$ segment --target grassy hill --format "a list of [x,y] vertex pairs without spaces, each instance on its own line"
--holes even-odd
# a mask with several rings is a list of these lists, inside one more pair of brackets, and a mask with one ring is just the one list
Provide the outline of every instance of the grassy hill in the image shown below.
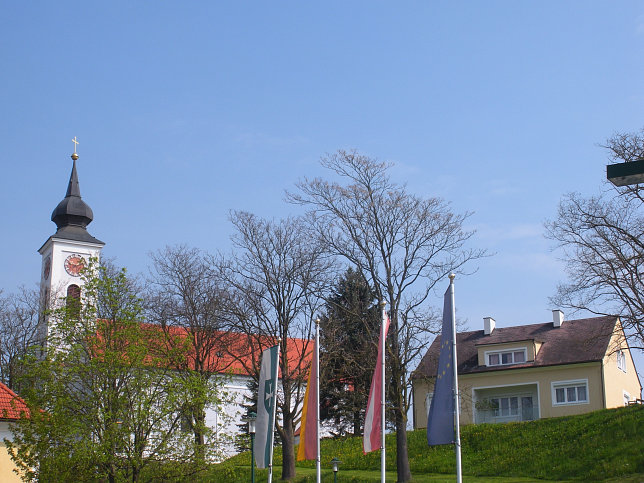
[[[601,481],[605,480],[624,481],[628,475],[633,475],[633,481],[644,481],[644,406],[633,406],[626,408],[603,410],[579,416],[548,419],[521,423],[470,425],[462,428],[462,467],[464,476],[483,477],[479,481],[496,481],[487,477],[512,477],[502,481],[563,480]],[[342,461],[339,481],[378,481],[378,473],[370,473],[379,469],[380,459],[379,452],[362,455],[362,438],[324,439],[321,449],[322,467],[328,470],[330,461],[334,456]],[[455,466],[453,445],[428,448],[425,437],[425,431],[408,432],[410,466],[414,478],[419,481],[442,481],[441,475],[449,476],[445,481],[453,481]],[[250,455],[246,452],[214,467],[208,476],[207,481],[249,482]],[[387,435],[387,469],[395,472],[395,434]],[[298,481],[312,481],[314,462],[310,461],[298,464]],[[274,462],[277,477],[281,471],[281,451],[276,447]],[[257,471],[257,482],[266,481],[266,471]],[[329,473],[324,480],[333,481]]]

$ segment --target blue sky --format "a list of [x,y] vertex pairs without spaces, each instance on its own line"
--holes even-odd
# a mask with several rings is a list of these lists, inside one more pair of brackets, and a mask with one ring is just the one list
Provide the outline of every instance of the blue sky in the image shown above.
[[473,243],[497,254],[479,263],[476,274],[456,280],[457,313],[472,329],[481,328],[483,316],[493,316],[501,326],[551,321],[549,298],[563,277],[562,266],[543,234],[543,221],[554,216],[560,197],[571,190],[590,195],[604,189],[606,155],[598,145],[615,132],[633,132],[644,126],[644,3],[636,1],[340,2],[33,2],[5,2],[0,22],[2,176],[0,182],[4,229],[0,242],[0,287],[8,291],[38,282],[40,267],[39,247],[56,229],[49,216],[64,194],[71,166],[72,138],[78,136],[80,190],[96,216],[89,231],[107,244],[103,252],[134,273],[146,271],[150,251],[181,242],[213,252],[230,249],[229,209],[244,209],[266,217],[282,217],[297,211],[282,199],[298,178],[323,174],[318,159],[342,147],[395,163],[394,178],[419,195],[444,197],[457,212],[474,211],[467,224],[478,231]]

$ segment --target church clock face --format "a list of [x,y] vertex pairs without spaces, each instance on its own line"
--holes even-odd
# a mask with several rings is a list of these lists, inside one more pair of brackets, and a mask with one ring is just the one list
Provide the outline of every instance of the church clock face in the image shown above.
[[51,272],[51,257],[47,256],[44,263],[43,275],[43,279],[46,280],[48,279]]
[[64,267],[67,273],[72,276],[76,277],[80,276],[81,271],[85,268],[85,259],[81,255],[77,254],[72,254],[66,258],[64,263]]

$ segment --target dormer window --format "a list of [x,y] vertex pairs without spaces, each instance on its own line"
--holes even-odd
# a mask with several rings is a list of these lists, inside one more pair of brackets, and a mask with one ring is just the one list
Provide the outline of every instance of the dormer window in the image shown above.
[[527,359],[526,348],[516,349],[491,352],[486,352],[487,366],[508,365],[522,363],[526,362]]

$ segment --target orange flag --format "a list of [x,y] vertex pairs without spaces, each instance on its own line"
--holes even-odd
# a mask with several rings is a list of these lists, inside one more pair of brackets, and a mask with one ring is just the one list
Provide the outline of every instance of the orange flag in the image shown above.
[[318,362],[318,348],[316,339],[314,354],[304,399],[302,413],[300,429],[300,440],[297,457],[297,461],[308,460],[313,460],[317,458],[318,433],[317,422],[318,390],[317,384],[318,382],[317,372]]

